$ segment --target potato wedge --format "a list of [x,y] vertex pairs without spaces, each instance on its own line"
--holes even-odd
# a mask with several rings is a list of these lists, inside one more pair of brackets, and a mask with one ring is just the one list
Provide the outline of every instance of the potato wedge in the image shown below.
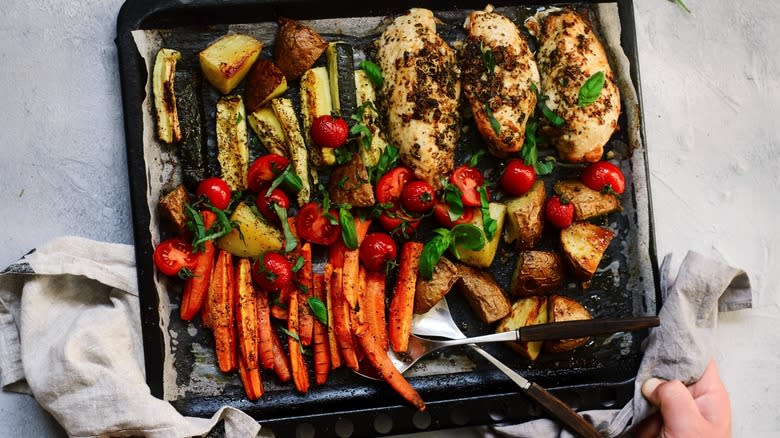
[[251,208],[242,202],[237,205],[229,220],[238,224],[238,229],[235,229],[228,234],[220,238],[217,242],[218,247],[227,251],[236,256],[256,258],[268,251],[278,251],[283,248],[284,240],[281,232],[272,225],[254,213]]
[[158,205],[163,214],[173,223],[177,231],[181,235],[189,235],[186,225],[188,217],[185,211],[185,205],[190,203],[190,198],[184,186],[180,184],[176,188],[165,195],[161,198]]
[[[551,295],[548,300],[548,322],[552,323],[565,321],[582,320],[592,319],[590,312],[578,302],[570,298],[559,295]],[[551,352],[565,352],[581,346],[588,342],[589,336],[582,338],[575,338],[544,342],[544,350]]]
[[[503,229],[506,210],[506,206],[502,203],[492,202],[489,205],[490,216],[497,221],[497,226],[496,231],[492,239],[486,243],[482,249],[476,250],[459,249],[457,259],[462,262],[475,267],[487,268],[493,263]],[[483,223],[481,211],[477,211],[472,220],[471,223],[483,230]]]
[[271,99],[275,98],[283,94],[288,89],[286,77],[282,72],[272,61],[263,59],[257,61],[250,70],[246,78],[245,90],[246,106],[247,112],[253,112],[269,103]]
[[459,271],[457,266],[445,257],[441,257],[438,262],[433,271],[433,276],[431,280],[425,280],[419,275],[417,279],[415,296],[414,301],[414,314],[424,314],[447,295],[459,277]]
[[274,62],[285,75],[288,81],[299,78],[306,70],[310,68],[326,49],[328,45],[319,34],[309,27],[294,20],[281,17],[279,21],[279,26],[274,44]]
[[514,296],[521,296],[540,295],[550,291],[560,286],[563,281],[563,265],[560,257],[556,252],[538,251],[523,251],[519,255],[514,273],[510,284],[509,293]]
[[490,273],[462,264],[457,264],[458,271],[460,278],[456,284],[474,312],[481,320],[487,323],[492,323],[506,316],[510,311],[511,307],[511,303],[505,294]]
[[[532,296],[530,297],[522,298],[515,302],[512,306],[509,314],[499,322],[496,328],[496,333],[505,332],[532,325],[544,324],[548,322],[548,301],[547,297],[541,296]],[[536,360],[542,349],[543,345],[543,341],[532,341],[530,342],[511,342],[505,343],[511,348],[532,361]]]
[[505,239],[508,243],[516,241],[516,246],[518,250],[525,250],[534,248],[541,240],[544,222],[543,217],[543,209],[546,196],[544,184],[540,179],[534,185],[525,195],[506,201],[507,213],[507,223]]
[[574,221],[585,220],[605,215],[620,210],[621,206],[618,197],[612,194],[602,193],[588,187],[578,180],[563,180],[555,183],[553,188],[554,192],[562,197],[568,199],[574,206]]
[[591,278],[595,272],[602,258],[604,253],[614,236],[614,232],[608,229],[586,222],[574,222],[571,226],[561,231],[561,245],[564,256],[577,276],[583,280],[587,280]]
[[236,87],[247,74],[259,56],[262,49],[263,43],[248,35],[236,34],[231,34],[222,37],[211,44],[199,54],[199,62],[205,77],[211,85],[223,94],[228,94]]
[[374,207],[375,201],[374,190],[368,178],[368,173],[360,154],[354,154],[353,158],[346,164],[334,168],[331,174],[328,189],[330,195],[331,201],[337,204],[349,204],[354,207]]

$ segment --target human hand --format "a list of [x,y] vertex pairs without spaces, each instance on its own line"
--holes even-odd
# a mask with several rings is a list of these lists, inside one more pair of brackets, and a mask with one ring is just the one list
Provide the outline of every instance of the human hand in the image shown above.
[[731,438],[731,411],[727,392],[719,376],[714,359],[708,365],[699,381],[687,387],[678,380],[666,381],[655,378],[648,379],[642,386],[642,393],[651,404],[660,408],[660,415],[656,413],[639,424],[634,432],[637,438],[663,437],[670,438],[704,437],[713,438]]

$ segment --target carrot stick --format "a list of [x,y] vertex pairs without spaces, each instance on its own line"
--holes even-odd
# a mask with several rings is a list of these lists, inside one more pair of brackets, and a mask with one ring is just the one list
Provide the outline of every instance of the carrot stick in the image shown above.
[[325,302],[326,304],[328,325],[327,326],[328,347],[332,369],[338,369],[341,365],[341,360],[340,353],[335,333],[334,312],[333,313],[334,300],[332,291],[334,282],[333,278],[333,267],[330,263],[326,263],[324,270]]
[[259,350],[260,366],[264,369],[273,369],[275,361],[274,359],[273,342],[272,338],[274,335],[271,323],[271,318],[267,292],[262,290],[257,292],[256,297],[257,332]]
[[257,315],[255,293],[252,283],[251,274],[251,262],[247,259],[240,259],[238,264],[237,285],[236,290],[237,300],[236,311],[236,317],[239,351],[241,354],[241,358],[249,370],[258,368],[257,327]]
[[[361,266],[359,266],[357,286],[356,288],[357,296],[357,301],[356,306],[352,310],[352,319],[353,335],[359,324],[364,324],[366,321],[366,310],[368,309],[366,306],[366,270]],[[363,359],[365,355],[363,350],[360,345],[359,341],[355,338],[354,344],[358,361],[359,362]]]
[[271,305],[271,314],[274,318],[283,320],[287,320],[288,316],[289,298],[292,288],[283,288],[279,293],[274,301],[270,303]]
[[214,274],[217,263],[216,262],[217,256],[212,263],[211,273],[209,277],[209,283],[205,299],[201,309],[201,324],[205,327],[213,330],[213,326],[211,312],[211,304],[215,299],[217,281],[215,281],[215,274]]
[[396,285],[390,308],[389,340],[394,352],[405,352],[408,348],[408,341],[412,324],[414,299],[419,261],[423,247],[422,243],[409,241],[402,246],[400,257],[400,263]]
[[[210,276],[214,263],[215,246],[213,240],[209,240],[204,243],[203,250],[197,254],[196,264],[193,270],[193,277],[187,280],[184,287],[180,309],[180,316],[183,321],[190,321],[195,317],[202,307],[207,295]],[[205,210],[200,213],[202,217],[205,228],[209,229],[216,220],[216,214],[209,210]]]
[[210,306],[210,317],[215,339],[215,347],[219,369],[223,372],[229,372],[236,368],[235,340],[233,333],[235,326],[231,306],[233,292],[231,288],[233,281],[229,278],[232,274],[232,255],[225,251],[220,251],[216,263],[213,281],[214,285],[214,292]]
[[365,312],[370,332],[381,350],[387,351],[388,347],[387,328],[385,313],[385,273],[382,271],[376,272],[368,271],[366,274],[366,282],[365,291],[366,297],[364,306],[366,310]]
[[274,371],[281,383],[289,382],[291,378],[290,363],[283,346],[277,334],[273,333],[271,337],[272,341],[274,364]]
[[[315,379],[316,384],[321,385],[326,382],[331,364],[330,363],[327,328],[320,320],[315,318],[313,330],[313,347]],[[314,297],[325,303],[325,276],[322,274],[313,274]]]
[[342,289],[344,297],[349,306],[350,311],[354,311],[357,301],[358,276],[359,268],[358,250],[348,250],[344,255],[344,259],[342,283]]
[[236,295],[235,291],[237,282],[236,272],[233,263],[233,258],[232,254],[228,253],[225,273],[228,284],[227,288],[228,294],[228,313],[230,323],[228,327],[229,343],[231,358],[231,362],[233,366],[231,370],[236,370],[238,366],[238,340],[236,322]]
[[259,370],[256,368],[249,369],[242,357],[239,360],[239,376],[244,387],[248,399],[252,401],[258,400],[263,395],[264,390]]
[[357,370],[359,365],[353,343],[351,324],[351,312],[342,290],[343,278],[342,268],[336,268],[333,273],[331,284],[332,282],[333,312],[333,324],[338,345],[344,365],[351,369]]
[[298,272],[298,280],[300,293],[299,312],[299,335],[301,342],[304,346],[309,346],[312,341],[314,322],[314,317],[311,312],[308,303],[308,299],[313,296],[312,263],[311,244],[307,242],[301,246],[301,255],[304,261],[303,265]]
[[297,391],[305,394],[309,390],[310,383],[307,366],[303,356],[301,344],[298,331],[298,321],[299,309],[298,302],[299,292],[294,289],[290,295],[290,302],[288,324],[289,337],[288,342],[288,348],[289,352],[294,385]]

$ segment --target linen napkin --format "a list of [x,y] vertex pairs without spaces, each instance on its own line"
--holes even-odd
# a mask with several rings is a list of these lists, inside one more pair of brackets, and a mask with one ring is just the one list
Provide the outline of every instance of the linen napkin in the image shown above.
[[[620,410],[602,410],[581,412],[604,436],[613,437],[622,435],[656,411],[641,394],[641,386],[650,376],[670,380],[677,379],[688,385],[701,377],[714,352],[714,341],[718,311],[722,312],[750,308],[752,304],[752,292],[747,274],[743,271],[720,263],[694,252],[689,252],[684,259],[675,280],[671,278],[671,256],[666,256],[662,263],[660,280],[663,304],[659,314],[660,326],[650,330],[641,364],[636,379],[633,399]],[[511,437],[573,437],[555,421],[541,419],[522,424],[492,428],[497,435]]]
[[133,246],[97,242],[75,237],[65,237],[54,240],[23,258],[0,273],[0,381],[4,390],[32,393],[43,408],[52,414],[70,436],[79,437],[114,436],[180,437],[205,435],[222,419],[227,437],[255,437],[260,429],[259,423],[239,410],[225,406],[208,419],[181,416],[168,402],[153,397],[145,381],[139,305]]

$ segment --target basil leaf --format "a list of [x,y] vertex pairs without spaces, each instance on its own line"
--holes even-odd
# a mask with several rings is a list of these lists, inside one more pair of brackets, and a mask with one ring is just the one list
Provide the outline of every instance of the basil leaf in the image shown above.
[[193,234],[193,239],[192,246],[194,251],[199,252],[203,249],[201,245],[195,245],[195,243],[200,241],[206,234],[205,226],[200,213],[188,204],[184,204],[185,213],[191,218],[186,222],[187,227]]
[[382,152],[376,165],[368,169],[369,177],[371,183],[375,185],[378,181],[387,171],[395,166],[399,158],[399,149],[390,144],[387,144]]
[[485,185],[482,185],[478,190],[480,194],[480,207],[482,216],[483,228],[487,241],[491,241],[493,238],[497,230],[497,221],[491,217],[490,212],[489,204],[487,196],[487,189]]
[[200,246],[207,241],[217,239],[231,232],[235,228],[237,228],[240,234],[241,239],[243,240],[243,236],[240,229],[230,220],[225,212],[210,205],[206,204],[208,209],[215,213],[217,219],[214,225],[209,229],[199,238],[192,243],[192,246],[196,248]]
[[461,247],[467,249],[476,251],[481,249],[485,246],[486,242],[484,234],[478,227],[472,224],[458,224],[450,231],[451,241],[451,245],[454,247]]
[[336,159],[336,163],[340,165],[351,161],[353,157],[353,153],[346,147],[340,147],[334,149],[334,154]]
[[493,112],[488,103],[485,103],[484,106],[485,111],[492,128],[494,132],[498,135],[500,135],[501,127],[499,123],[495,118]]
[[432,278],[434,269],[439,260],[451,243],[450,233],[448,232],[444,235],[440,234],[434,237],[424,245],[420,258],[419,267],[419,271],[424,280],[429,280]]
[[552,110],[548,107],[544,101],[538,103],[543,114],[553,126],[557,127],[561,127],[565,122],[563,118],[558,115]]
[[603,71],[599,71],[591,76],[580,88],[578,96],[578,106],[584,107],[594,103],[599,98],[605,83],[605,76]]
[[296,273],[303,267],[304,261],[305,263],[304,257],[300,256],[299,256],[296,261],[296,262],[291,269],[292,272],[296,272]]
[[283,172],[278,175],[272,182],[267,191],[265,196],[271,196],[272,191],[284,183],[285,187],[292,191],[296,192],[296,193],[302,189],[303,184],[299,176],[295,174],[292,168],[292,165],[288,165]]
[[365,71],[366,74],[373,84],[377,87],[382,87],[384,82],[382,72],[379,66],[372,62],[367,60],[359,62],[359,68]]
[[341,226],[342,238],[346,247],[353,250],[358,248],[358,242],[356,228],[355,230],[354,218],[348,208],[341,207],[339,210],[339,221]]
[[355,124],[350,130],[350,135],[359,135],[362,146],[366,149],[370,149],[371,144],[373,140],[373,134],[369,128],[361,122]]
[[280,220],[285,240],[285,245],[284,252],[288,253],[292,251],[297,247],[298,243],[297,239],[292,233],[290,229],[289,224],[287,220],[287,210],[278,204],[274,202],[272,204],[275,212]]
[[445,180],[444,187],[444,199],[449,208],[448,213],[451,221],[456,221],[464,214],[464,207],[462,201],[462,193],[458,187]]
[[534,163],[534,167],[537,175],[546,175],[551,173],[555,165],[555,160],[551,157],[547,157],[543,162],[538,160]]
[[537,125],[536,120],[529,120],[526,126],[526,136],[524,144],[521,150],[521,155],[526,165],[533,166],[538,176],[542,176],[550,174],[554,167],[554,160],[549,158],[542,162],[538,161],[538,155],[537,144],[538,140],[536,135]]
[[299,337],[297,334],[290,331],[284,327],[282,326],[277,327],[288,336],[293,339],[299,342],[301,342]]
[[484,154],[485,156],[486,150],[484,149],[480,149],[473,153],[470,158],[468,164],[471,167],[477,167],[478,164],[480,159]]
[[494,53],[489,48],[485,49],[483,45],[480,42],[480,49],[487,74],[490,75],[494,74],[495,69],[496,65],[496,59]]
[[328,326],[328,317],[326,305],[319,298],[315,297],[309,297],[307,302],[312,312],[323,325]]

